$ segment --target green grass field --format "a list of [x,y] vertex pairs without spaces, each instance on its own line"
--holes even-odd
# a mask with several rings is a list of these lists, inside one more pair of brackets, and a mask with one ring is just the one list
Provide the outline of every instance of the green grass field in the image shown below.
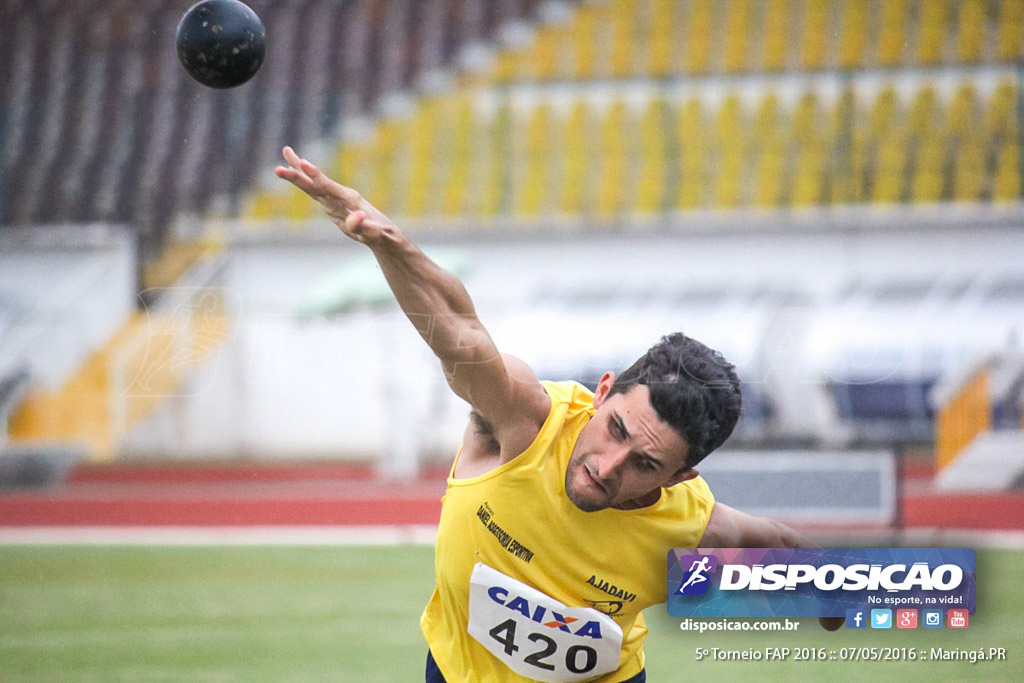
[[[0,682],[164,681],[354,681],[375,683],[421,681],[426,646],[418,629],[418,616],[433,587],[432,548],[420,546],[376,547],[170,547],[0,546]],[[1024,551],[979,551],[979,608],[967,630],[851,631],[825,632],[810,618],[795,632],[686,634],[661,606],[649,609],[648,674],[652,683],[691,680],[839,681],[1020,681],[1024,662],[1024,594],[1020,587]],[[936,647],[968,649],[999,647],[1006,649],[1006,662],[879,661],[875,662],[811,661],[753,662],[696,660],[696,647],[743,651],[770,648],[850,648],[862,646],[925,649]]]

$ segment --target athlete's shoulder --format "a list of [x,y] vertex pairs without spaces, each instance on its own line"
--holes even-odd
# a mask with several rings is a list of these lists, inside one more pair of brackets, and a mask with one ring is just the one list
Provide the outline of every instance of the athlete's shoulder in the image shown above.
[[571,409],[588,409],[593,407],[594,393],[588,387],[574,380],[564,380],[558,381],[542,380],[540,383],[551,399],[552,404],[565,404]]

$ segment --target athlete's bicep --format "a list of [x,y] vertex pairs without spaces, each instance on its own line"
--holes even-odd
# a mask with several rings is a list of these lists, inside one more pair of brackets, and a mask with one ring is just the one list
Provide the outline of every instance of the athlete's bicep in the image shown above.
[[493,433],[501,447],[502,460],[513,457],[526,448],[533,441],[550,412],[550,399],[531,367],[519,358],[506,354],[500,354],[496,357],[477,364],[465,364],[445,369],[453,390],[472,405],[473,409],[493,428]]

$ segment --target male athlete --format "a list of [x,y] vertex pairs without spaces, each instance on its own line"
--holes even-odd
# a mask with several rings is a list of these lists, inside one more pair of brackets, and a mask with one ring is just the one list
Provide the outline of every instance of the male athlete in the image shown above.
[[679,333],[667,336],[619,376],[605,372],[593,393],[576,382],[541,382],[525,362],[500,353],[484,328],[461,281],[426,257],[388,218],[354,190],[337,184],[287,146],[276,174],[309,194],[347,236],[371,249],[399,305],[439,359],[451,389],[471,405],[471,419],[450,475],[439,527],[435,558],[436,588],[420,622],[428,644],[427,683],[483,681],[597,681],[615,683],[645,681],[643,643],[647,631],[641,610],[666,601],[665,558],[670,547],[802,547],[810,544],[791,529],[768,519],[753,517],[717,502],[694,466],[729,437],[740,415],[740,389],[734,369],[717,352]]

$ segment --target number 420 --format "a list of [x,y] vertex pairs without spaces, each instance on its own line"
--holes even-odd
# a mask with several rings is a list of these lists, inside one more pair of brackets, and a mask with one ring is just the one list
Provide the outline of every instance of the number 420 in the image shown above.
[[[532,652],[523,659],[526,663],[545,670],[554,671],[556,666],[546,661],[557,653],[558,643],[553,639],[540,633],[532,632],[525,637],[530,642],[540,644],[540,649]],[[595,649],[585,645],[571,645],[566,649],[564,659],[566,668],[573,673],[582,674],[593,670],[597,664],[597,653]],[[517,622],[513,619],[507,619],[489,630],[489,635],[501,645],[506,655],[513,656],[520,648],[516,643]]]

